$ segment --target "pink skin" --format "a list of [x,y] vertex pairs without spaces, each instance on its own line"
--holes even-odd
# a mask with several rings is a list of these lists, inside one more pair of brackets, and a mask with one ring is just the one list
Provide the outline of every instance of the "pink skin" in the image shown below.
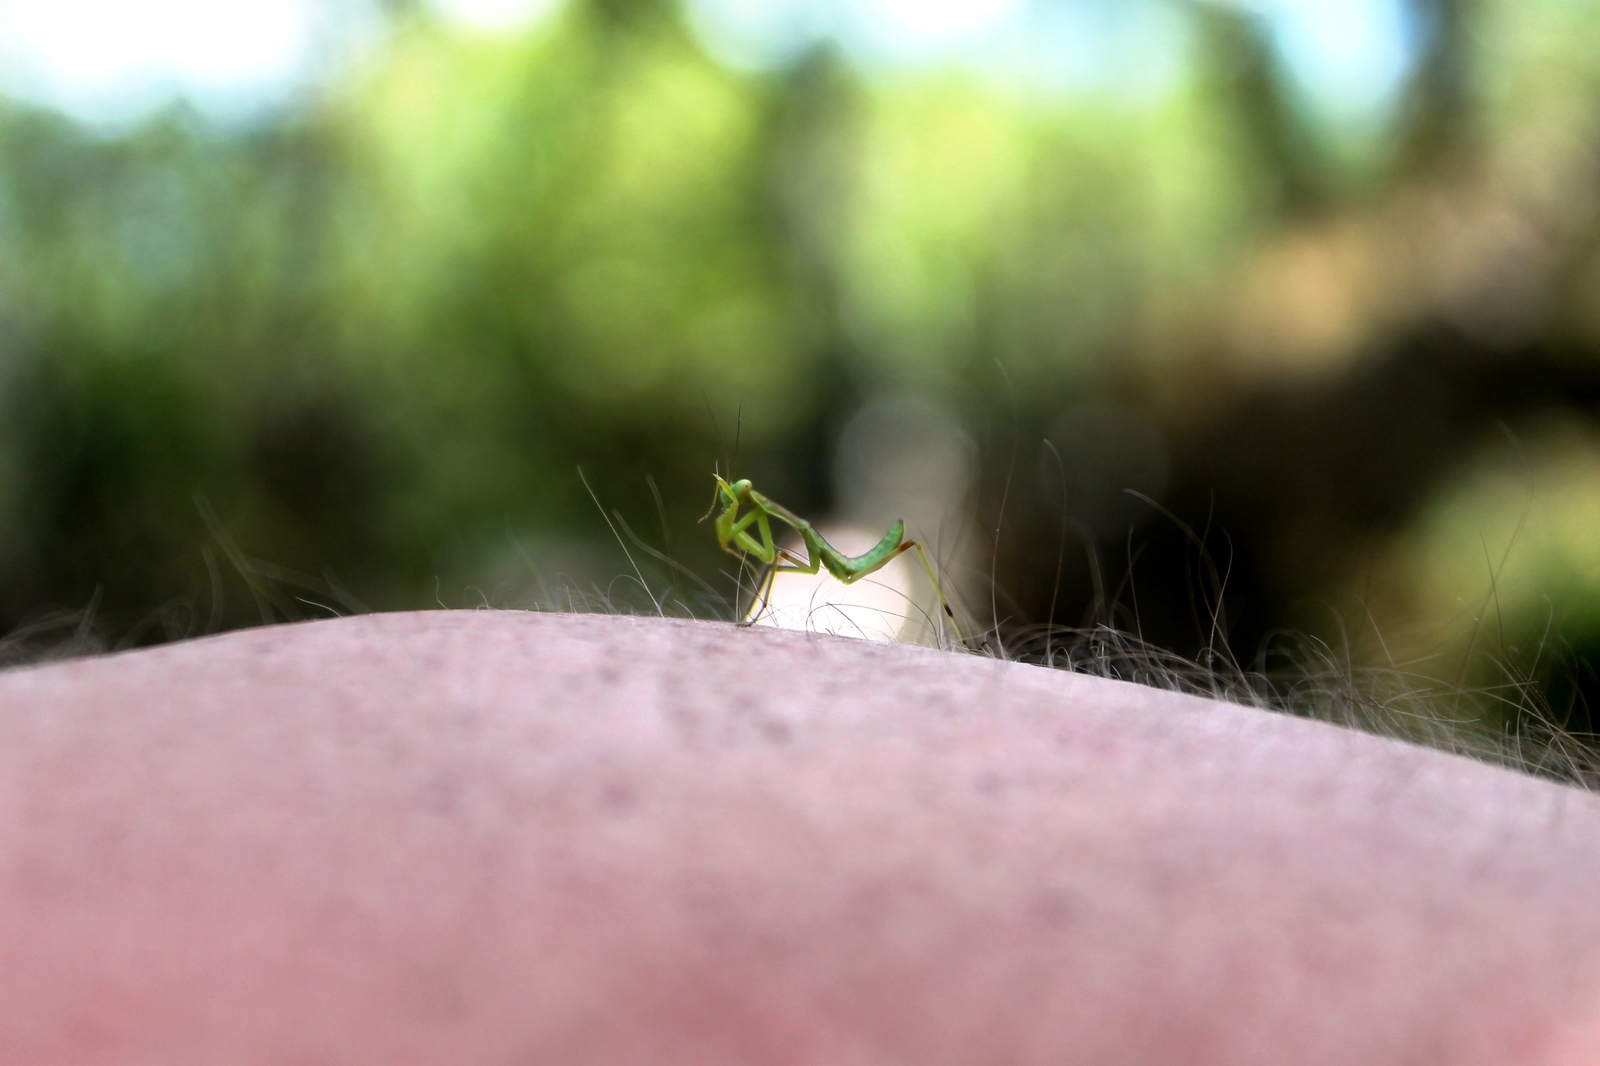
[[608,617],[445,612],[365,617],[248,631],[170,647],[0,674],[0,1064],[608,1064],[1019,1064],[1579,1066],[1600,1061],[1600,802],[1578,792],[1402,744],[1199,699],[987,659],[727,625]]

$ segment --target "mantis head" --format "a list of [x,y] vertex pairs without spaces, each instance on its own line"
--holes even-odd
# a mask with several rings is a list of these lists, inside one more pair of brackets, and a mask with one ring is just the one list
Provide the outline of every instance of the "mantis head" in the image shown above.
[[716,486],[712,505],[699,521],[703,522],[720,508],[726,511],[731,508],[735,509],[743,502],[748,502],[752,483],[746,478],[730,484],[718,474],[713,474]]

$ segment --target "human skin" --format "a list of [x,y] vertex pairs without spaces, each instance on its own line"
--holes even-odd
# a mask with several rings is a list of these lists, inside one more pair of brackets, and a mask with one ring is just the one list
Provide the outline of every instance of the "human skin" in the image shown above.
[[0,673],[0,1064],[725,1064],[1231,1064],[1586,1064],[1600,1061],[1600,802],[1581,792],[1381,738],[1152,689],[973,656],[713,623],[483,611],[380,615],[245,631],[161,648]]

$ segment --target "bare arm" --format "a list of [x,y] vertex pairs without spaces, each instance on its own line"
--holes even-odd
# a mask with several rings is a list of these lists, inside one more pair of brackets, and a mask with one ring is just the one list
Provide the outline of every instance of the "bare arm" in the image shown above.
[[1587,795],[1386,740],[1142,688],[972,657],[708,623],[441,611],[256,630],[165,648],[0,675],[0,1063],[73,1063],[1046,1064],[1565,1064],[1600,1062],[1600,804]]

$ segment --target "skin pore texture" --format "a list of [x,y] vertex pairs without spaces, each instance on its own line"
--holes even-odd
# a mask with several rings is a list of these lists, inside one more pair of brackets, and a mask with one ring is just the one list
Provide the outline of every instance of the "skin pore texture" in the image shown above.
[[1600,802],[1582,792],[1382,738],[1153,689],[972,656],[719,623],[482,611],[376,615],[245,631],[165,647],[0,673],[0,1064],[217,1064],[985,1064],[1362,1064],[1600,1064]]

